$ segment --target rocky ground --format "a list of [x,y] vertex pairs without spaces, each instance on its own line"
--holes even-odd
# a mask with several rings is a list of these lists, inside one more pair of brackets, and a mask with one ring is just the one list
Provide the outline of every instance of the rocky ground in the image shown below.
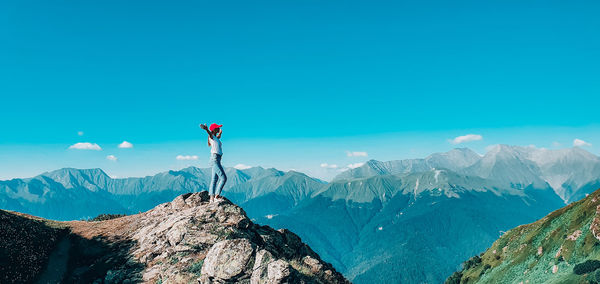
[[[325,262],[295,234],[287,230],[278,230],[252,223],[243,210],[227,200],[210,204],[206,192],[181,195],[169,203],[162,204],[147,212],[99,222],[76,221],[68,222],[53,222],[70,230],[63,238],[57,232],[46,247],[56,246],[52,254],[48,248],[36,263],[36,267],[46,267],[27,279],[60,279],[64,282],[85,283],[246,283],[349,283],[346,279],[329,264]],[[68,261],[59,255],[67,253]],[[62,251],[66,245],[69,251]],[[15,214],[2,212],[9,215]]]

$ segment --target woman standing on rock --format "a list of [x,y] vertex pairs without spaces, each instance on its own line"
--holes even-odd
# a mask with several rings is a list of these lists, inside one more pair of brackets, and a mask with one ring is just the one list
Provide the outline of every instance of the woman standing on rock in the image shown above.
[[210,202],[221,200],[222,198],[220,195],[223,188],[227,180],[227,177],[223,168],[221,164],[222,152],[222,145],[220,139],[222,134],[221,125],[214,123],[208,127],[204,124],[200,124],[200,127],[206,131],[209,135],[208,140],[208,146],[211,147],[211,156],[212,170],[211,181],[209,187]]

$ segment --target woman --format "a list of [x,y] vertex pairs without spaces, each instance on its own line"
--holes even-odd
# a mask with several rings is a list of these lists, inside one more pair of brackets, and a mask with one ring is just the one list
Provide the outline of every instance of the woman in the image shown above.
[[227,180],[225,172],[221,164],[222,152],[222,145],[220,139],[222,135],[221,125],[213,123],[208,127],[204,124],[200,124],[200,127],[206,131],[209,135],[208,140],[208,146],[211,147],[211,155],[212,171],[211,182],[209,186],[209,190],[210,200],[211,203],[222,199],[220,195],[223,188]]

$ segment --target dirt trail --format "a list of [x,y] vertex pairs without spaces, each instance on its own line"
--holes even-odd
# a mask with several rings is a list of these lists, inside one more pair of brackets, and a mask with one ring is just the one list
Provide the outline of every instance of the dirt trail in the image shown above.
[[69,256],[69,251],[71,244],[70,238],[68,235],[63,237],[52,252],[49,257],[48,264],[45,270],[41,274],[36,283],[60,283],[62,280],[67,269],[67,265]]

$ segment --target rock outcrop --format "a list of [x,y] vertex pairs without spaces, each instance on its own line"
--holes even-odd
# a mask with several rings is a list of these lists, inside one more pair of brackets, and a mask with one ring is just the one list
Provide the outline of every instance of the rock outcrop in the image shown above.
[[156,283],[350,283],[329,264],[325,262],[295,234],[285,229],[277,230],[252,223],[242,209],[225,199],[218,203],[209,204],[207,192],[183,194],[171,202],[162,204],[147,212],[99,222],[73,221],[61,223],[71,230],[67,237],[70,245],[68,266],[61,278],[67,282],[110,283],[135,283],[139,282]]

